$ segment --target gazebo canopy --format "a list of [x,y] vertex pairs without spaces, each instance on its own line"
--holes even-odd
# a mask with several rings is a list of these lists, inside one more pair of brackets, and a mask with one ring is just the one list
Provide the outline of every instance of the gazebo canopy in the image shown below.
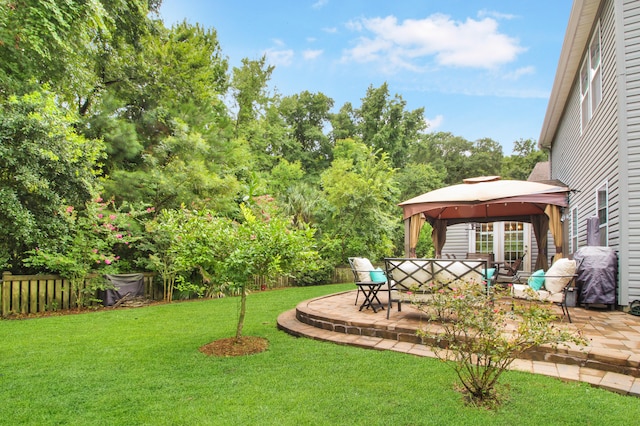
[[517,220],[530,222],[530,216],[544,214],[548,205],[555,205],[561,207],[566,207],[569,188],[562,186],[558,186],[535,182],[515,180],[502,180],[497,176],[464,179],[464,183],[438,189],[413,198],[399,204],[403,209],[404,219],[420,213],[429,222],[436,220],[447,220],[449,225],[457,223],[505,220]]
[[[553,232],[557,252],[562,254],[562,236],[560,218],[560,208],[568,206],[568,194],[570,189],[565,186],[554,185],[536,182],[515,180],[501,180],[499,176],[486,176],[477,178],[465,179],[464,183],[437,189],[398,204],[403,208],[403,215],[407,225],[409,255],[414,254],[420,229],[425,220],[430,222],[433,227],[433,237],[436,255],[440,255],[446,236],[446,227],[453,224],[469,222],[484,222],[508,220],[529,222],[533,224],[541,255],[546,249],[546,234],[549,229]],[[537,266],[546,266],[546,258],[542,264]]]

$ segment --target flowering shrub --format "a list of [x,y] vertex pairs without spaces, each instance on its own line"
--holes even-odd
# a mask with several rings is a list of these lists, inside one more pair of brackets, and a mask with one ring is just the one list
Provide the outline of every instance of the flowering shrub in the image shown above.
[[131,231],[132,213],[122,213],[115,208],[113,200],[105,201],[98,197],[86,203],[83,210],[79,211],[74,206],[69,206],[59,213],[69,224],[72,231],[67,235],[63,236],[62,250],[54,250],[42,247],[27,251],[28,257],[24,259],[25,265],[35,267],[43,267],[52,272],[57,273],[71,282],[72,294],[78,307],[84,306],[94,299],[97,289],[104,288],[104,283],[100,280],[94,280],[85,286],[85,282],[88,275],[93,272],[116,272],[115,265],[121,257],[114,253],[119,246],[127,248],[136,238]]
[[454,369],[462,385],[464,391],[472,402],[482,405],[490,405],[498,402],[496,386],[501,375],[520,354],[534,347],[547,344],[554,346],[571,344],[584,345],[585,341],[579,334],[557,326],[554,322],[557,318],[550,309],[550,305],[541,303],[514,304],[506,299],[500,299],[504,290],[492,286],[489,295],[480,285],[464,284],[453,290],[434,293],[433,300],[426,304],[417,305],[420,310],[427,314],[426,328],[417,332],[425,342],[431,345],[438,358],[444,361],[453,361],[449,364]]

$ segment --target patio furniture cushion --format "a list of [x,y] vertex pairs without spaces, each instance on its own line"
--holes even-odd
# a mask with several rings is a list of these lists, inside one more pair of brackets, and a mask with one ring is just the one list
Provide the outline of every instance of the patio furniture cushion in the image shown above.
[[528,284],[533,290],[537,291],[541,290],[545,283],[545,274],[543,269],[542,269],[535,271],[528,279]]
[[360,257],[355,257],[353,260],[354,265],[357,272],[358,276],[360,282],[370,282],[371,280],[370,272],[375,269],[369,259]]
[[387,281],[386,276],[383,270],[379,267],[370,272],[370,280],[373,282],[385,282]]
[[546,290],[552,293],[557,293],[562,292],[565,287],[571,279],[576,270],[576,264],[575,260],[570,260],[566,258],[561,258],[556,261],[549,269],[546,274],[545,287]]
[[398,282],[402,282],[402,286],[408,288],[412,286],[417,286],[419,287],[423,286],[432,280],[432,276],[425,268],[429,265],[428,261],[418,260],[412,260],[414,261],[403,262],[398,265],[397,269],[395,269],[393,278]]
[[482,269],[481,272],[483,276],[486,276],[487,280],[490,281],[491,281],[494,274],[495,274],[496,268],[487,268],[486,270]]

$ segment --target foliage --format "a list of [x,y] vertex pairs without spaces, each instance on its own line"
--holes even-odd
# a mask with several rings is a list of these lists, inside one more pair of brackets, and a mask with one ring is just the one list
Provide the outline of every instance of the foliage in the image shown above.
[[145,250],[149,253],[147,267],[159,273],[163,281],[164,300],[171,302],[174,294],[174,289],[177,283],[182,291],[193,291],[198,294],[202,294],[207,291],[206,286],[198,286],[186,280],[185,276],[190,276],[195,269],[202,275],[204,284],[210,283],[211,266],[228,252],[231,248],[231,240],[225,237],[228,227],[228,220],[214,217],[209,210],[199,211],[182,208],[178,210],[164,210],[146,225],[147,239],[144,243]]
[[[213,224],[195,218],[206,211],[210,217],[243,219],[238,205],[269,193],[297,230],[312,227],[323,258],[312,271],[296,272],[300,284],[325,280],[331,267],[345,261],[348,255],[366,255],[375,259],[397,252],[403,245],[403,228],[397,203],[418,194],[477,175],[502,173],[505,178],[525,178],[538,160],[546,159],[531,140],[516,141],[513,156],[503,156],[500,145],[488,138],[471,141],[449,133],[427,133],[423,107],[410,111],[401,95],[391,93],[388,83],[368,87],[359,105],[348,102],[338,107],[328,95],[306,91],[283,97],[269,84],[275,67],[268,64],[266,55],[253,60],[247,58],[230,70],[215,29],[182,21],[169,28],[155,15],[161,3],[157,0],[81,1],[28,0],[17,2],[0,2],[0,220],[0,267],[22,273],[24,252],[38,246],[64,253],[65,236],[71,233],[67,219],[57,213],[69,205],[82,206],[98,191],[118,205],[154,205],[154,214],[191,208],[190,217],[175,218],[173,225],[152,223],[148,229],[161,246],[165,238],[156,233],[166,225],[168,235],[183,228],[206,229]],[[167,272],[169,288],[177,282],[186,294],[217,294],[228,285],[211,279],[216,266],[214,260],[194,266],[184,257],[179,272]],[[115,248],[123,266],[130,267],[157,250],[206,250],[204,241],[194,238],[192,247],[155,248],[152,237],[135,249]],[[418,245],[421,252],[429,253],[431,243],[426,239]]]
[[20,96],[11,96],[0,104],[0,236],[0,266],[20,270],[20,260],[24,252],[46,243],[51,248],[60,247],[70,231],[70,224],[66,216],[58,214],[70,205],[82,205],[90,198],[96,187],[95,175],[98,169],[97,163],[103,154],[103,144],[98,140],[87,139],[77,133],[75,127],[77,116],[56,104],[55,94],[43,90]]
[[43,247],[25,252],[29,256],[23,260],[26,266],[41,267],[59,274],[70,281],[74,297],[78,307],[82,307],[94,299],[97,289],[102,288],[103,284],[98,280],[85,285],[88,275],[93,272],[99,271],[112,273],[116,271],[115,266],[120,257],[114,253],[117,247],[127,247],[139,238],[131,233],[131,221],[133,220],[131,212],[124,214],[116,209],[113,200],[106,202],[99,197],[94,200],[87,202],[84,209],[79,211],[70,205],[58,214],[68,220],[70,232],[62,237],[62,243],[61,248],[51,248]]
[[505,158],[502,164],[502,177],[506,179],[513,179],[526,180],[537,163],[541,162],[548,161],[548,155],[544,152],[537,149],[536,142],[530,139],[521,139],[518,141],[514,142],[513,155]]
[[471,402],[481,405],[491,406],[499,402],[496,387],[502,374],[519,355],[531,348],[543,345],[582,345],[587,344],[579,334],[557,326],[554,321],[558,319],[552,312],[549,305],[533,302],[519,304],[507,299],[499,300],[505,290],[494,286],[488,294],[483,286],[472,283],[461,283],[456,289],[449,291],[441,290],[433,294],[433,299],[427,304],[421,304],[417,307],[427,314],[427,323],[424,329],[417,332],[430,342],[437,356],[444,361],[449,361]]
[[330,168],[323,173],[321,179],[326,199],[324,217],[321,222],[323,233],[322,237],[323,255],[335,263],[345,263],[348,256],[366,256],[374,259],[378,259],[390,254],[393,248],[393,231],[398,220],[398,212],[392,202],[397,199],[394,177],[395,170],[391,167],[388,155],[380,150],[376,151],[360,142],[348,139],[339,141],[334,150],[334,159]]
[[254,277],[259,275],[265,277],[267,281],[272,280],[279,275],[290,275],[293,271],[301,271],[301,265],[305,265],[307,270],[312,269],[317,260],[317,253],[313,248],[313,230],[309,228],[303,229],[289,229],[290,220],[268,212],[269,205],[267,201],[266,210],[258,204],[258,215],[251,210],[248,206],[242,205],[241,210],[243,217],[242,223],[235,223],[227,229],[223,236],[230,244],[229,249],[216,265],[216,272],[222,276],[229,283],[231,287],[239,290],[241,297],[241,305],[235,337],[239,339],[242,335],[246,311],[246,303],[247,293]]

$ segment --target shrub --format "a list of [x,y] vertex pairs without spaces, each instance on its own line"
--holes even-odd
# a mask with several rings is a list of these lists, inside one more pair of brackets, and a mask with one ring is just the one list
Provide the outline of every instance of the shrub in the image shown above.
[[455,290],[436,292],[429,304],[417,305],[420,310],[427,314],[427,322],[425,328],[417,332],[427,343],[433,346],[435,354],[453,368],[470,402],[483,406],[490,406],[499,403],[498,393],[496,388],[500,376],[519,355],[532,348],[547,344],[554,346],[575,344],[584,345],[585,341],[579,334],[557,326],[556,318],[549,305],[537,302],[518,304],[509,299],[500,298],[504,290],[494,287],[488,294],[481,286],[464,284]]

